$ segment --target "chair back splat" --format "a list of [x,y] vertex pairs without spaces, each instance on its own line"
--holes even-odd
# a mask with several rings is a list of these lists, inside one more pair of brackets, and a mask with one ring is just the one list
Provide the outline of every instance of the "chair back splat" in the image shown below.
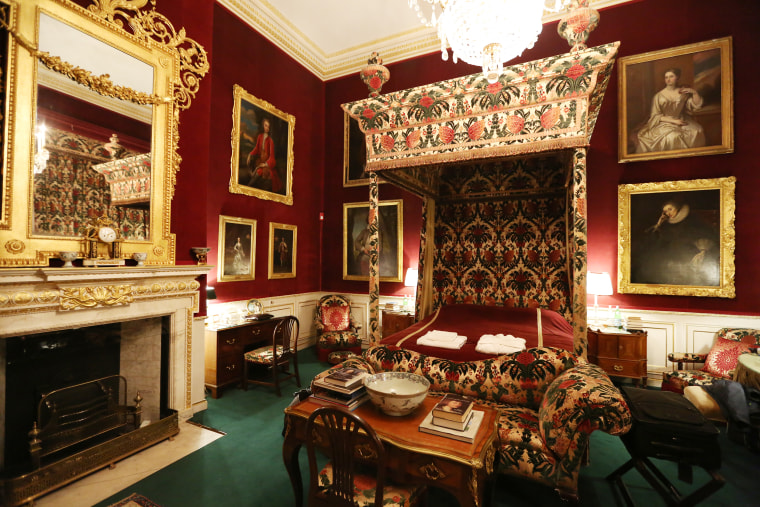
[[[360,505],[373,505],[377,507],[384,505],[384,494],[386,487],[386,455],[384,446],[373,429],[359,416],[341,407],[323,407],[314,411],[308,421],[306,429],[307,438],[306,442],[310,471],[309,505],[350,506],[357,506],[357,495],[361,495],[364,501]],[[408,505],[414,497],[420,496],[410,489],[395,498],[402,498],[402,505]],[[317,449],[331,460],[324,468],[320,469],[317,465]],[[396,495],[400,489],[396,486],[392,486]]]
[[[274,386],[277,395],[281,397],[280,383],[290,378],[295,378],[297,386],[301,386],[297,357],[297,346],[299,330],[299,321],[295,316],[282,317],[274,328],[270,344],[258,348],[244,353],[242,386],[245,391],[249,384],[256,384]],[[271,381],[264,378],[251,378],[250,373],[254,368],[265,369],[271,373]]]

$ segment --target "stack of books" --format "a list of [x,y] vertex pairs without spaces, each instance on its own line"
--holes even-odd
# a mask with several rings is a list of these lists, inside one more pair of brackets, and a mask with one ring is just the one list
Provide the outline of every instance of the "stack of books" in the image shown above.
[[334,370],[334,372],[320,379],[315,379],[312,383],[312,398],[320,402],[326,402],[340,405],[352,410],[368,400],[369,396],[363,383],[363,378],[369,374],[365,371],[360,369],[349,367],[345,367]]
[[484,411],[473,410],[474,402],[466,398],[455,394],[446,394],[433,408],[419,425],[419,431],[472,443],[484,416]]

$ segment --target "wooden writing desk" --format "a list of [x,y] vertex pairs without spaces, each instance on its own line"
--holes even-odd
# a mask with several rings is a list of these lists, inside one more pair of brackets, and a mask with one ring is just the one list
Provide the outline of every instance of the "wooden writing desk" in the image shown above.
[[[498,443],[497,420],[498,412],[490,407],[476,405],[474,409],[485,411],[484,418],[475,440],[472,444],[430,434],[419,432],[418,425],[441,397],[428,396],[421,406],[410,415],[398,417],[384,415],[369,400],[355,410],[376,432],[385,445],[388,456],[388,478],[400,483],[432,485],[449,491],[457,498],[461,506],[484,506],[490,501],[488,483],[494,471]],[[283,458],[294,490],[297,507],[303,506],[303,487],[298,458],[299,451],[306,438],[305,429],[307,421],[312,412],[323,405],[310,398],[285,409],[285,424],[286,430],[283,446]]]
[[240,384],[242,377],[244,352],[261,345],[271,344],[274,329],[282,317],[276,317],[261,321],[248,321],[228,326],[221,326],[217,328],[210,327],[205,330],[205,385],[215,399],[221,395],[221,388],[228,385]]

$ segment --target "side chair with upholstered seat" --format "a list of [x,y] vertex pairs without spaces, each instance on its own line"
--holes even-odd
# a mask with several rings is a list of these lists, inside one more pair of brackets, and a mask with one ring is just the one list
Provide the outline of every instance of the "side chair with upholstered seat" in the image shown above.
[[[306,428],[306,444],[310,471],[309,506],[372,506],[376,507],[387,506],[409,507],[424,504],[427,491],[425,486],[399,485],[386,478],[386,455],[384,445],[374,430],[364,419],[342,407],[325,406],[317,409],[309,417]],[[330,459],[324,467],[319,467],[317,463],[318,451]]]
[[[300,378],[298,370],[297,351],[297,343],[299,331],[299,320],[292,315],[281,319],[274,328],[270,344],[255,349],[244,353],[242,387],[246,391],[249,383],[274,386],[278,396],[281,396],[280,383],[289,378],[295,378],[297,386],[301,386]],[[271,380],[264,377],[250,379],[250,372],[255,368],[271,370]]]
[[316,344],[317,352],[319,360],[324,362],[328,361],[335,364],[345,359],[348,353],[361,354],[361,342],[358,332],[360,328],[355,321],[351,313],[350,301],[342,295],[332,294],[324,296],[318,301],[314,320],[317,335]]

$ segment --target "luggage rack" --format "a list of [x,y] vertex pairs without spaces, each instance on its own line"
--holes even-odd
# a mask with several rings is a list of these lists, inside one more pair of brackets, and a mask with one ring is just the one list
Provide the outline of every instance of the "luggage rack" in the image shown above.
[[[688,400],[673,392],[623,387],[622,391],[630,407],[634,422],[630,431],[620,437],[632,458],[606,478],[615,484],[629,507],[635,506],[629,491],[622,479],[623,475],[634,467],[670,506],[686,507],[695,505],[721,488],[726,480],[718,473],[721,465],[720,447],[717,439],[719,432]],[[699,488],[684,496],[668,478],[648,458],[653,458],[676,462],[678,466],[678,479],[689,484],[693,483],[693,466],[699,466],[709,474],[710,480]]]

